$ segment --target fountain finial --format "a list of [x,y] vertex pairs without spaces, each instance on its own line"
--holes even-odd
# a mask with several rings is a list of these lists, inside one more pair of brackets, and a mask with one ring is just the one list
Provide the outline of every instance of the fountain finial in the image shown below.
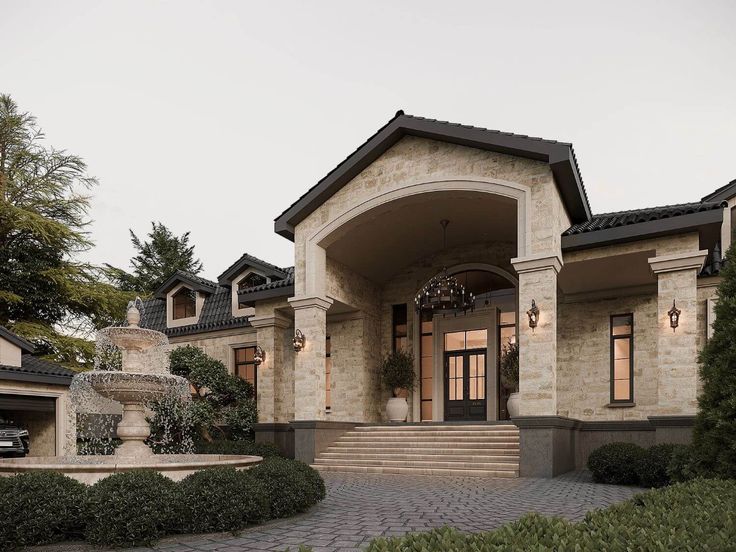
[[137,296],[135,300],[129,302],[127,306],[126,319],[129,327],[137,328],[139,324],[141,316],[141,312],[143,308],[143,303],[141,299]]

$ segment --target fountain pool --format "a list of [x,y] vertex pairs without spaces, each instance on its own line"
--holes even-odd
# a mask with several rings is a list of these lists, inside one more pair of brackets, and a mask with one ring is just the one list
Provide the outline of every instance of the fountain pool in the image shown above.
[[[150,435],[146,405],[170,394],[178,395],[183,400],[189,400],[189,385],[186,379],[170,374],[166,353],[169,339],[162,333],[139,327],[141,300],[136,298],[127,308],[127,326],[105,328],[98,333],[98,343],[110,343],[120,354],[120,367],[116,370],[97,362],[94,370],[77,374],[72,383],[72,410],[75,414],[89,405],[111,404],[122,410],[122,418],[117,427],[117,436],[122,442],[113,455],[72,455],[48,457],[32,457],[0,460],[0,477],[35,471],[50,470],[59,472],[85,483],[92,484],[112,473],[140,469],[157,471],[174,480],[179,480],[196,471],[210,467],[225,466],[246,469],[262,462],[262,457],[241,455],[177,454],[154,454],[145,442]],[[86,414],[95,414],[88,409]]]

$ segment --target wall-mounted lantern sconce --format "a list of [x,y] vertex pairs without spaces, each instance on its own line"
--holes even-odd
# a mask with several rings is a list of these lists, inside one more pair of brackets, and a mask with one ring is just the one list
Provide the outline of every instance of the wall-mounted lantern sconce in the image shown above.
[[255,365],[260,365],[265,359],[266,354],[264,350],[259,346],[258,345],[255,347],[254,356],[254,361]]
[[527,312],[529,320],[529,327],[532,329],[536,328],[538,324],[539,314],[539,310],[533,298],[531,308]]
[[679,324],[679,318],[681,313],[681,309],[677,309],[676,304],[674,299],[673,304],[671,309],[667,313],[670,321],[670,325],[674,333]]
[[304,348],[305,342],[305,337],[302,332],[298,329],[296,329],[295,334],[293,340],[293,345],[295,352],[299,352]]

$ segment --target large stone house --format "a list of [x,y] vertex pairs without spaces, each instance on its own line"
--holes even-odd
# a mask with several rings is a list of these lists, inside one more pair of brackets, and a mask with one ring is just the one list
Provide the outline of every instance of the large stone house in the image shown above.
[[[492,459],[486,468],[469,458],[473,444],[496,440],[508,444],[507,450],[489,450],[488,459],[506,453],[518,463],[511,474],[551,476],[584,464],[590,449],[614,439],[646,443],[689,440],[698,393],[697,353],[708,337],[722,255],[731,243],[731,209],[736,203],[736,180],[692,203],[593,215],[571,144],[415,117],[400,112],[274,220],[276,232],[294,243],[294,268],[279,268],[245,253],[215,281],[176,272],[147,304],[143,324],[165,332],[173,344],[190,343],[198,346],[256,385],[259,414],[258,439],[275,441],[298,458],[336,469],[446,473],[453,468],[495,473]],[[381,388],[377,373],[382,356],[398,346],[413,352],[419,385],[409,396],[409,425],[385,427],[385,405],[390,392]],[[434,276],[451,275],[473,298],[472,309],[444,315],[414,307],[417,296]],[[519,414],[509,421],[507,390],[499,379],[499,359],[510,342],[518,342],[520,355]],[[295,352],[294,333],[304,336],[303,348]],[[423,450],[424,456],[411,457],[411,446]],[[256,346],[266,354],[259,365]],[[449,221],[444,239],[440,222]]]

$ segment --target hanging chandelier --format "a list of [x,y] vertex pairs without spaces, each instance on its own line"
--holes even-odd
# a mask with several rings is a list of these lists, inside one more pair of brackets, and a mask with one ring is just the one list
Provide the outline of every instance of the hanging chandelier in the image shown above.
[[[475,298],[455,277],[448,274],[445,266],[440,274],[432,278],[419,292],[414,299],[417,312],[424,311],[435,313],[455,313],[473,311],[475,302]],[[446,247],[446,229],[450,220],[439,221],[443,229],[443,251]]]

